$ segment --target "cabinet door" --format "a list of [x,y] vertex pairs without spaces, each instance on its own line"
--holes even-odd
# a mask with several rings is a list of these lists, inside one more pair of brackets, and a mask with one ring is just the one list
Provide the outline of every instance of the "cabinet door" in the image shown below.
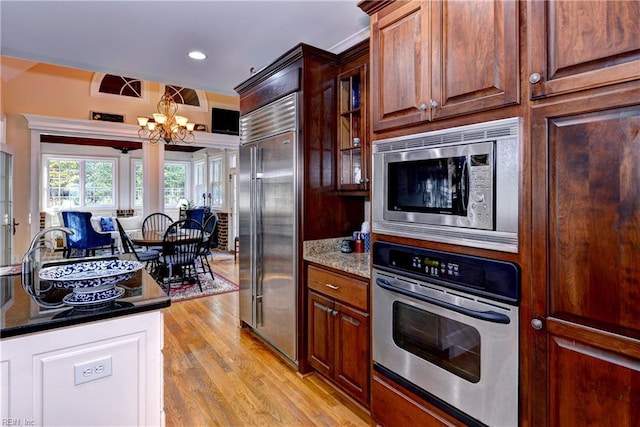
[[308,347],[308,361],[311,366],[324,375],[330,377],[333,375],[334,346],[333,315],[333,301],[310,290],[308,305],[308,335],[307,339]]
[[369,315],[360,311],[351,308],[336,301],[335,308],[335,344],[336,348],[335,361],[335,380],[352,395],[362,402],[368,405],[369,393],[369,368],[370,364],[369,347]]
[[534,108],[532,117],[533,181],[537,184],[532,192],[534,251],[532,300],[533,306],[533,342],[532,403],[533,419],[530,424],[538,426],[551,425],[635,426],[640,411],[640,323],[638,250],[640,243],[640,120],[640,84],[637,89]]
[[429,14],[430,2],[414,1],[410,2],[396,2],[371,17],[371,88],[372,130],[376,131],[418,123],[429,119],[428,105],[430,101],[429,96],[430,75],[429,62]]
[[536,98],[587,89],[640,78],[640,32],[637,27],[640,20],[640,4],[637,0],[627,1],[534,1],[526,2],[529,6],[531,55],[530,60],[530,75],[532,98]]
[[341,74],[338,79],[340,95],[338,105],[338,161],[339,169],[338,190],[343,191],[364,191],[368,189],[368,133],[366,125],[366,70],[367,66],[365,64]]
[[[432,3],[431,59],[432,61],[431,92],[433,100],[431,115],[432,120],[514,104],[519,101],[518,34],[518,11],[517,2],[513,0],[499,1],[473,1],[445,0]],[[428,82],[426,74],[423,79]]]

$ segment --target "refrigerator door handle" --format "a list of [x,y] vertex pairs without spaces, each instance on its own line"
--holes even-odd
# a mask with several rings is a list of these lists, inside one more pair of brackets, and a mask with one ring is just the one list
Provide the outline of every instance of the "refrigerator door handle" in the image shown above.
[[263,269],[262,262],[263,258],[262,229],[263,208],[264,204],[263,195],[263,188],[262,181],[263,175],[262,171],[263,167],[262,160],[263,148],[256,148],[256,154],[257,160],[255,185],[256,187],[256,196],[254,200],[256,201],[255,210],[255,228],[256,233],[254,234],[255,240],[255,246],[254,251],[257,263],[256,264],[256,298],[262,298],[263,292]]
[[256,325],[254,326],[264,326],[263,305],[263,297],[264,296],[260,295],[256,297]]
[[257,191],[256,188],[257,184],[256,180],[257,158],[257,148],[252,146],[250,154],[250,205],[249,209],[250,223],[249,221],[250,231],[249,246],[251,291],[252,301],[252,323],[255,327],[258,315],[257,311],[256,288],[257,284],[256,271],[258,260],[256,252],[256,223],[255,219],[256,215],[256,204],[255,200]]

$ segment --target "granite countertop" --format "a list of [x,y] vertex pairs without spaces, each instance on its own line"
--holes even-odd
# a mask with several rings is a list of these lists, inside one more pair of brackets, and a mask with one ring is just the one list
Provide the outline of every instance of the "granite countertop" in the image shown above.
[[344,253],[340,252],[340,244],[342,240],[349,239],[351,237],[342,237],[338,238],[303,241],[303,259],[306,261],[329,267],[365,278],[370,279],[370,253]]
[[[0,276],[0,304],[2,311],[0,338],[6,338],[101,320],[134,314],[142,312],[161,309],[171,305],[171,299],[144,268],[137,271],[131,279],[121,282],[117,285],[125,290],[124,295],[116,300],[114,304],[101,310],[83,311],[67,306],[59,308],[50,308],[41,306],[27,292],[22,285],[21,274],[11,274]],[[60,303],[65,295],[72,290],[56,288],[40,297],[52,304]]]

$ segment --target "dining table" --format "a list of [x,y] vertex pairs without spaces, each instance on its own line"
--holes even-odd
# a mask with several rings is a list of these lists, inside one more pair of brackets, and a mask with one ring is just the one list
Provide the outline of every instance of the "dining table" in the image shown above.
[[[129,236],[133,243],[140,246],[152,247],[163,246],[165,231],[155,230],[143,230],[132,232]],[[175,233],[171,233],[174,235],[167,241],[184,243],[183,241],[187,238],[187,234],[179,230]],[[205,241],[209,238],[209,233],[204,232],[201,239]]]

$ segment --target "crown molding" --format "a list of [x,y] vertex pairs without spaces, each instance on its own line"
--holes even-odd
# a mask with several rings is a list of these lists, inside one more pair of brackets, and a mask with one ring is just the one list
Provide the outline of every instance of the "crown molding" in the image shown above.
[[[116,140],[140,142],[138,135],[139,126],[135,125],[94,120],[88,120],[30,114],[21,114],[27,120],[29,130],[41,133],[54,135]],[[204,132],[194,132],[195,138],[194,144],[189,144],[208,148],[235,149],[239,147],[240,136],[227,135]]]

